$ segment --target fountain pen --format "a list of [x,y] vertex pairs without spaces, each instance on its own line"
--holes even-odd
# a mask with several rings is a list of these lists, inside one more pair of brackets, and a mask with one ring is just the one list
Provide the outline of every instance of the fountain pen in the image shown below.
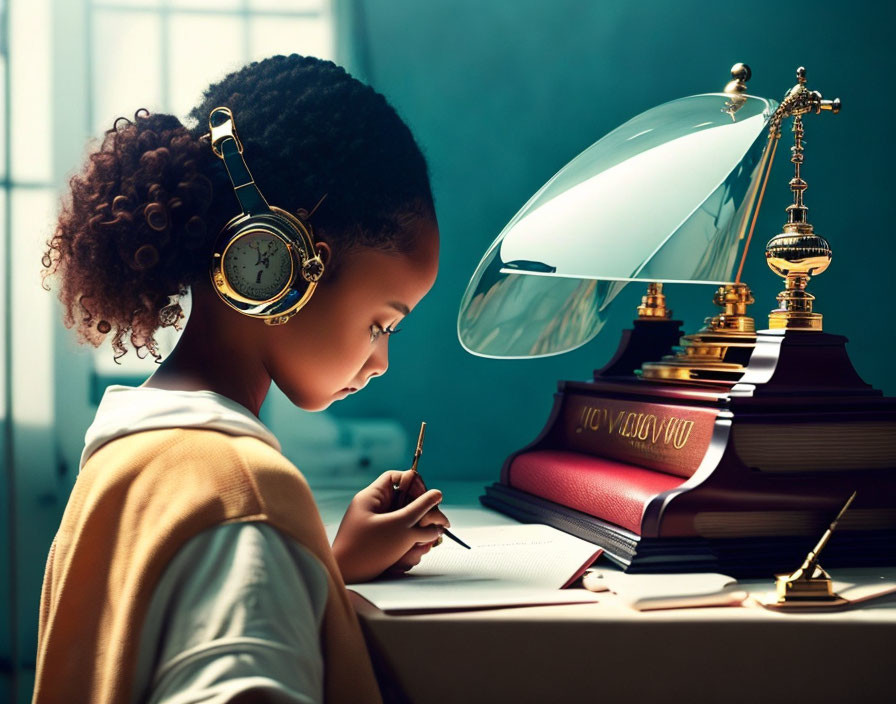
[[[417,468],[420,456],[422,455],[422,449],[425,432],[426,422],[424,421],[421,426],[411,468],[410,469],[415,473],[423,484],[422,478]],[[390,511],[396,510],[404,505],[406,496],[406,492],[402,491],[398,483],[393,483],[393,489],[394,491]],[[443,534],[465,548],[470,549],[472,548],[456,536],[447,529],[443,529]]]

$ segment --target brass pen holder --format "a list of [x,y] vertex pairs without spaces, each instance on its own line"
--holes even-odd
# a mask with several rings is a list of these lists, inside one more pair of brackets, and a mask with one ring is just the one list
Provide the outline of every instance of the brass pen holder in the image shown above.
[[767,608],[778,610],[795,610],[836,608],[848,604],[848,600],[835,593],[831,576],[818,564],[818,556],[829,540],[840,519],[852,503],[856,495],[855,490],[846,502],[814,548],[809,553],[801,566],[793,573],[776,575],[776,600],[769,600],[761,603]]

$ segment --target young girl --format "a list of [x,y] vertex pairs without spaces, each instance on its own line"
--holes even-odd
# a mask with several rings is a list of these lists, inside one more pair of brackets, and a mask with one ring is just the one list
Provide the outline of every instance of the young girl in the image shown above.
[[[133,121],[119,119],[72,185],[43,264],[58,277],[67,323],[94,346],[110,336],[116,353],[158,354],[154,332],[179,320],[178,296],[192,289],[192,312],[176,348],[141,388],[110,386],[87,433],[80,472],[48,559],[42,595],[35,702],[380,701],[379,691],[344,584],[411,568],[435,544],[448,523],[437,507],[442,494],[422,487],[409,472],[388,472],[354,497],[331,548],[304,477],[280,453],[278,441],[256,417],[272,381],[301,409],[321,410],[386,372],[388,339],[435,282],[438,260],[438,231],[425,161],[410,132],[384,98],[331,63],[292,55],[254,63],[211,86],[191,115],[198,125],[187,130],[175,117],[138,112]],[[299,218],[298,229],[309,223],[307,251],[293,261],[303,273],[282,303],[248,304],[244,296],[278,267],[292,271],[272,238],[253,233],[221,258],[223,230],[234,217],[268,212],[267,203]],[[390,511],[395,485],[415,498],[401,509]]]

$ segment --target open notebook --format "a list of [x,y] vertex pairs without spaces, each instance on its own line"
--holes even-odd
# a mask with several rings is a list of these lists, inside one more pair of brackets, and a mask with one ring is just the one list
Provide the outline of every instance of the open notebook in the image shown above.
[[598,595],[583,589],[561,590],[577,579],[603,551],[594,545],[548,526],[533,524],[517,524],[466,528],[456,532],[473,549],[467,550],[448,539],[426,554],[420,564],[405,575],[349,586],[356,592],[382,610],[390,612],[457,609],[544,604],[575,603],[598,601]]

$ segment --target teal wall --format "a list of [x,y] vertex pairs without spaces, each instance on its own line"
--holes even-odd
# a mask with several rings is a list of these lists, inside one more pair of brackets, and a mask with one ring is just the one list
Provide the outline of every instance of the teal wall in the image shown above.
[[[893,114],[892,63],[892,15],[883,2],[707,2],[528,0],[373,0],[343,4],[354,8],[352,36],[359,41],[348,55],[349,66],[386,95],[412,127],[430,161],[442,237],[441,270],[434,289],[406,321],[405,332],[390,343],[391,369],[359,395],[332,407],[337,415],[380,413],[399,418],[412,435],[421,419],[429,421],[423,471],[431,477],[496,478],[504,456],[536,435],[546,418],[557,379],[586,377],[609,358],[642,293],[632,285],[618,301],[600,337],[576,352],[544,360],[496,361],[472,357],[461,349],[454,331],[458,304],[469,277],[490,242],[528,197],[573,156],[627,118],[664,101],[691,94],[720,91],[734,62],[745,61],[752,66],[751,93],[779,99],[794,82],[796,66],[807,66],[810,87],[843,100],[843,112],[806,118],[806,200],[815,229],[830,241],[835,255],[829,271],[811,282],[827,330],[849,336],[852,360],[863,378],[891,395],[896,394],[896,376],[889,361],[894,337],[886,305],[894,212],[889,162],[894,158],[889,118]],[[790,195],[786,140],[782,145],[757,228],[756,245],[744,275],[758,299],[752,313],[762,328],[782,281],[765,267],[761,245],[780,230]],[[693,332],[714,309],[709,288],[677,286],[667,288],[675,312]],[[649,202],[633,205],[632,218],[649,217]]]

